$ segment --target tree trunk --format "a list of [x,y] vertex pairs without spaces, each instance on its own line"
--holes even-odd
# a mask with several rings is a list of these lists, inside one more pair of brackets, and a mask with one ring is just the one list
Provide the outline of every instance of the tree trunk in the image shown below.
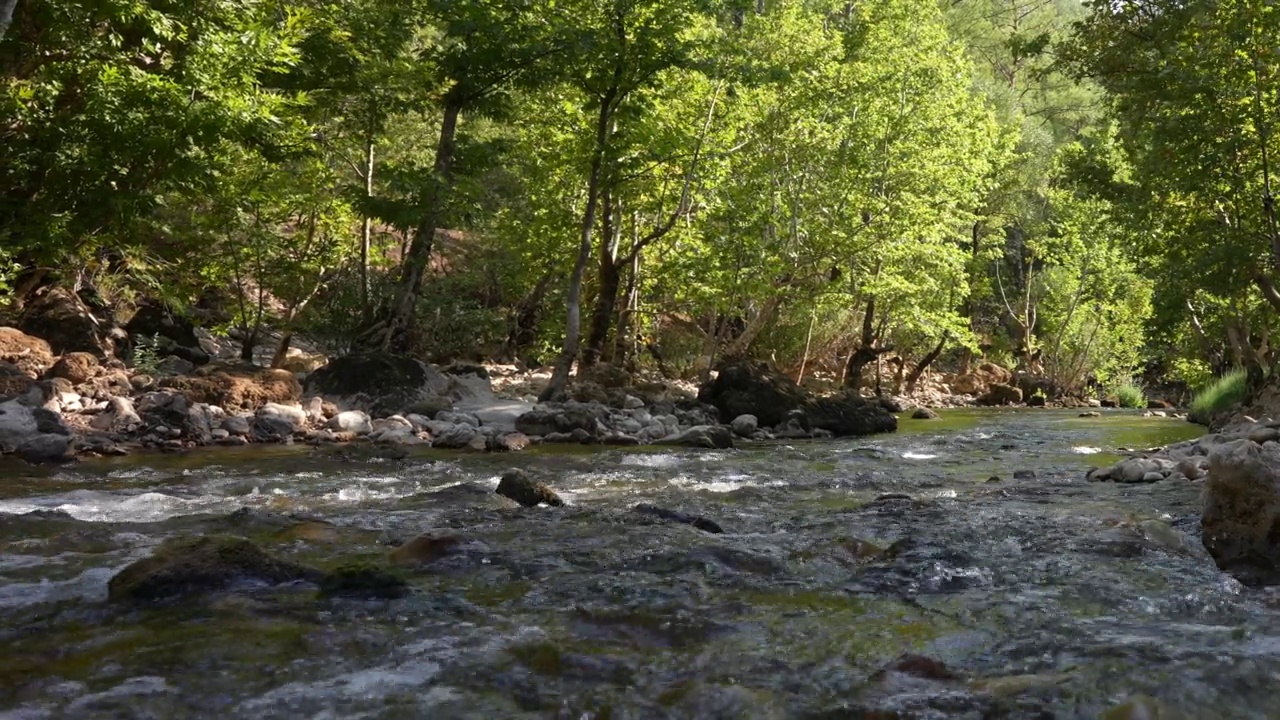
[[603,203],[605,228],[599,250],[598,267],[598,291],[591,322],[591,328],[582,360],[582,367],[589,367],[597,363],[602,356],[614,318],[622,273],[616,256],[621,230],[621,222],[615,219],[613,202],[610,194],[606,194]]
[[868,297],[864,315],[860,346],[851,353],[846,366],[844,378],[844,386],[849,389],[856,390],[860,388],[863,371],[866,365],[879,359],[882,354],[892,351],[892,347],[875,349],[876,336],[874,323],[876,307],[876,300],[874,295]]
[[570,281],[567,303],[566,334],[561,353],[557,361],[550,381],[539,397],[539,401],[544,402],[563,397],[573,365],[578,353],[581,339],[581,299],[585,269],[590,259],[593,243],[593,234],[600,197],[605,155],[611,125],[616,87],[602,97],[596,129],[595,144],[588,179],[588,192],[581,225],[579,247]]
[[634,357],[636,328],[634,316],[638,309],[638,283],[640,263],[639,252],[632,257],[626,283],[626,287],[623,293],[624,303],[617,313],[615,339],[610,361],[624,367],[632,365]]
[[273,369],[279,369],[283,367],[284,363],[287,358],[293,336],[292,330],[286,330],[282,335],[276,351],[273,356],[270,367]]
[[409,336],[433,247],[435,231],[443,214],[445,195],[451,184],[452,168],[456,145],[456,132],[462,104],[461,98],[450,97],[446,102],[437,149],[432,181],[420,222],[415,230],[408,252],[403,262],[400,285],[395,306],[384,328],[375,328],[371,344],[384,350],[403,353],[409,350]]
[[9,27],[10,27],[17,0],[0,0],[0,41],[3,41]]
[[552,272],[547,272],[538,281],[530,292],[517,304],[511,328],[508,335],[507,352],[514,359],[521,359],[521,353],[536,340],[536,329],[540,320],[544,299],[553,277]]
[[920,361],[907,377],[906,382],[906,392],[908,395],[914,393],[917,384],[924,371],[940,356],[945,348],[947,343],[950,339],[950,333],[946,331],[937,346]]
[[240,359],[245,362],[252,363],[254,359],[254,352],[258,343],[258,336],[259,332],[257,328],[250,330],[245,328],[241,344],[240,355]]
[[375,162],[375,141],[373,132],[369,132],[366,137],[364,173],[366,206],[362,212],[363,218],[361,231],[360,282],[361,312],[366,319],[370,317],[371,313],[369,272],[372,230],[372,219],[368,205],[373,196],[373,178]]

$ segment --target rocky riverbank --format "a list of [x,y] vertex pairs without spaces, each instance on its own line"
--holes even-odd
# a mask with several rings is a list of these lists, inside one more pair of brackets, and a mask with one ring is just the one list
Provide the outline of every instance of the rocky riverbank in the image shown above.
[[1201,520],[1203,544],[1220,568],[1248,585],[1280,585],[1280,422],[1270,417],[1257,420],[1247,417],[1215,433],[1131,457],[1110,466],[1088,470],[1087,477],[1090,481],[1142,484],[1166,481],[1203,483],[1203,514]]
[[12,328],[0,328],[0,451],[33,462],[63,462],[82,455],[121,455],[139,449],[182,450],[198,446],[304,442],[314,444],[359,442],[398,447],[425,447],[478,451],[518,451],[536,443],[632,445],[658,444],[713,448],[732,447],[735,441],[865,435],[896,430],[896,402],[866,399],[849,392],[819,397],[803,390],[786,377],[750,363],[733,364],[697,392],[678,383],[637,380],[621,370],[603,364],[581,373],[562,402],[536,403],[525,397],[495,393],[488,369],[480,365],[460,364],[438,368],[408,357],[374,354],[336,358],[309,373],[216,361],[199,366],[172,355],[148,372],[80,350],[56,356],[47,342]]

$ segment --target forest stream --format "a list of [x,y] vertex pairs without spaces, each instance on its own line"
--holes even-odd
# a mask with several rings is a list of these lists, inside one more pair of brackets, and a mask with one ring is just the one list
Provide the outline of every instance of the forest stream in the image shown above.
[[[1113,462],[1117,448],[1155,446],[1197,436],[1199,427],[1122,411],[1085,419],[1070,410],[948,411],[940,421],[904,421],[898,434],[853,440],[759,443],[728,451],[541,447],[520,455],[424,453],[396,460],[299,447],[208,451],[88,462],[65,470],[0,467],[0,718],[809,718],[1123,718],[1158,717],[1275,718],[1280,647],[1280,596],[1244,588],[1217,570],[1199,543],[1199,484],[1122,485],[1084,481],[1086,467]],[[107,580],[168,537],[216,533],[246,536],[276,555],[323,568],[354,559],[382,560],[390,547],[429,530],[461,539],[423,568],[407,572],[410,594],[394,600],[321,599],[314,584],[246,587],[153,607],[107,601]],[[500,473],[513,465],[557,489],[567,506],[524,509],[494,494]],[[721,535],[633,511],[642,502],[709,518],[725,529]]]

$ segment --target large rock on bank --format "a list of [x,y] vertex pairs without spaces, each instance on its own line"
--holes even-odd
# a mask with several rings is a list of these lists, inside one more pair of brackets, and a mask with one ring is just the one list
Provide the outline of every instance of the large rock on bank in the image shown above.
[[1216,445],[1209,453],[1208,479],[1205,490],[1205,507],[1202,520],[1204,545],[1221,569],[1230,573],[1247,585],[1280,585],[1280,444],[1269,442],[1260,445],[1245,438]]
[[243,366],[225,366],[209,365],[198,370],[194,375],[166,378],[159,382],[161,387],[179,391],[192,402],[218,406],[231,410],[240,409],[254,410],[268,403],[295,403],[302,397],[302,387],[293,374],[286,371]]
[[730,423],[740,415],[754,415],[761,426],[773,427],[785,423],[792,411],[802,406],[807,398],[803,390],[789,377],[770,371],[766,365],[744,361],[729,364],[722,368],[715,379],[703,386],[699,391],[698,400],[713,406],[718,410],[721,422]]
[[40,407],[30,407],[15,399],[0,403],[0,453],[12,453],[32,463],[57,462],[69,459],[72,437],[58,414]]
[[434,368],[413,358],[386,353],[367,353],[336,358],[307,377],[305,387],[307,395],[320,395],[352,409],[364,410],[381,417],[405,412],[416,403],[445,395],[450,389],[449,380]]
[[879,402],[862,398],[853,391],[847,391],[833,396],[816,398],[804,404],[805,417],[812,428],[826,430],[838,437],[861,436],[880,433],[897,431],[897,418],[883,407]]
[[32,378],[38,377],[45,373],[54,363],[54,355],[48,342],[17,329],[9,327],[0,327],[0,361],[10,363]]
[[26,333],[46,340],[54,353],[61,355],[70,352],[87,352],[99,357],[108,357],[114,354],[115,340],[123,338],[123,332],[112,332],[112,328],[99,321],[85,303],[74,293],[67,289],[59,287],[50,287],[41,291],[38,297],[28,305],[18,323],[18,329]]
[[744,415],[755,416],[759,426],[776,427],[795,421],[806,431],[825,430],[837,436],[859,436],[882,432],[894,432],[897,428],[897,419],[877,401],[863,398],[853,391],[847,391],[828,397],[810,397],[787,376],[772,371],[762,364],[739,362],[725,366],[716,378],[701,388],[698,399],[715,407],[723,423],[730,423]]

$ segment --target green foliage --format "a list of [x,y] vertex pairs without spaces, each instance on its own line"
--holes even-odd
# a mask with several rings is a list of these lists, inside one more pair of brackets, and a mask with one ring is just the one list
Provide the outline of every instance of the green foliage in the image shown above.
[[161,359],[160,352],[162,339],[156,334],[149,337],[144,336],[136,338],[131,357],[130,364],[137,372],[150,375],[157,374]]
[[1123,408],[1142,408],[1146,407],[1147,401],[1145,395],[1145,391],[1138,385],[1131,380],[1125,380],[1112,388],[1110,393],[1116,396],[1119,406]]
[[1234,370],[1218,378],[1195,394],[1190,407],[1190,417],[1198,422],[1206,422],[1214,415],[1231,409],[1243,402],[1247,396],[1247,372],[1243,370]]

